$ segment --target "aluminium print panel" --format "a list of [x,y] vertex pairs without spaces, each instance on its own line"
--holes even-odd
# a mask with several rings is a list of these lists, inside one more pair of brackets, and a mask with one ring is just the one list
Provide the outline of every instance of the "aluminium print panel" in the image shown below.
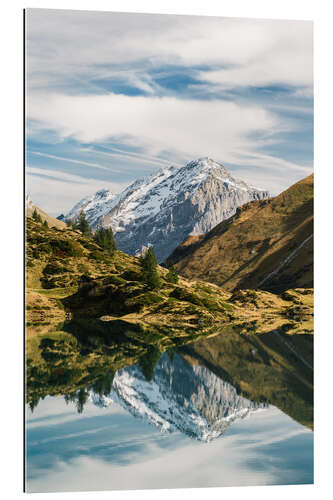
[[40,492],[313,484],[313,54],[312,22],[63,10],[29,9],[25,10],[25,143],[26,206],[25,395],[25,491]]

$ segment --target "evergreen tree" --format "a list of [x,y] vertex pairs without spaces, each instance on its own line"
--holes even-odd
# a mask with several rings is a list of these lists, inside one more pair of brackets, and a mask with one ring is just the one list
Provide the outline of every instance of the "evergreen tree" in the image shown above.
[[36,222],[38,222],[42,223],[42,220],[40,214],[37,212],[36,207],[33,212],[32,217]]
[[81,211],[79,215],[78,225],[78,229],[82,232],[83,235],[90,236],[91,234],[91,230],[88,222],[86,219],[86,217],[84,211]]
[[85,389],[81,389],[77,392],[76,397],[76,406],[78,413],[80,413],[81,414],[83,412],[84,406],[88,400],[89,394]]
[[93,383],[92,386],[93,391],[100,396],[105,396],[109,395],[111,391],[115,373],[114,371],[110,371],[110,372],[105,375],[105,376],[100,378]]
[[98,229],[95,233],[94,238],[96,242],[112,256],[117,249],[116,244],[114,237],[113,232],[111,227],[107,228],[102,228]]
[[43,227],[48,228],[49,228],[46,218],[43,223]]
[[145,283],[152,289],[159,289],[161,286],[161,281],[158,273],[157,266],[157,261],[156,256],[154,250],[152,246],[150,246],[145,254],[141,259],[141,263],[143,268],[143,278]]
[[166,276],[166,280],[170,283],[177,284],[179,279],[179,277],[176,269],[173,263],[172,262],[169,268],[169,271]]
[[155,368],[160,358],[162,353],[158,347],[156,347],[150,346],[146,354],[139,359],[139,366],[141,370],[147,381],[151,381],[153,377]]

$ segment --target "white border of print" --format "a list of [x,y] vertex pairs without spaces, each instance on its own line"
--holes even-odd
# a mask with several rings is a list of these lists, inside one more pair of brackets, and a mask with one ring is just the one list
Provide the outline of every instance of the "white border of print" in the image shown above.
[[[327,498],[332,485],[331,472],[332,427],[331,423],[329,374],[324,372],[332,357],[332,336],[330,328],[331,293],[327,286],[332,284],[331,248],[329,239],[332,232],[331,198],[332,194],[332,168],[330,164],[332,148],[331,130],[332,112],[332,73],[330,49],[333,45],[329,2],[317,0],[279,0],[279,2],[266,0],[235,0],[228,2],[213,0],[202,1],[170,0],[79,0],[35,0],[29,5],[20,0],[13,0],[2,6],[1,45],[2,49],[1,110],[2,153],[1,160],[1,230],[2,237],[1,252],[1,281],[2,329],[3,334],[1,371],[2,390],[1,435],[2,471],[1,491],[5,499],[23,497],[22,486],[22,455],[23,449],[22,400],[23,354],[22,331],[23,316],[22,299],[23,191],[22,168],[22,109],[23,105],[22,86],[22,9],[27,7],[34,8],[46,8],[203,15],[262,18],[314,20],[315,43],[315,260],[316,308],[316,332],[315,359],[315,486],[256,487],[219,489],[136,491],[112,492],[112,499],[155,499],[157,495],[162,499],[192,499],[208,495],[214,500],[226,494],[229,499],[239,499],[245,495],[250,499],[280,499],[282,494],[287,499],[299,494],[304,499]],[[53,494],[63,500],[77,498],[109,498],[110,492],[87,493]],[[39,499],[50,498],[48,494],[38,494]]]

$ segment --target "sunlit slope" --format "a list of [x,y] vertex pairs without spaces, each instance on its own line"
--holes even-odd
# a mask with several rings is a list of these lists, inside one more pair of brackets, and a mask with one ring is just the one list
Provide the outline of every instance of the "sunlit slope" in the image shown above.
[[187,238],[173,253],[167,260],[166,265],[174,262],[179,273],[189,279],[200,279],[214,283],[228,290],[239,288],[260,288],[279,293],[290,288],[313,286],[313,175],[310,175],[274,198],[251,202],[237,209],[236,215],[221,223],[205,235]]
[[26,205],[26,216],[30,218],[33,214],[33,213],[35,209],[40,216],[43,222],[46,220],[48,225],[51,227],[55,227],[59,229],[66,229],[67,227],[66,223],[55,218],[49,215],[41,209],[36,205],[32,204],[31,202],[27,202]]

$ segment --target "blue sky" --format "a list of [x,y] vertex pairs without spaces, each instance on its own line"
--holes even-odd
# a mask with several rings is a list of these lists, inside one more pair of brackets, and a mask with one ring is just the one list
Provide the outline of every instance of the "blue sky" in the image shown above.
[[313,171],[313,116],[312,23],[303,21],[278,21],[204,17],[29,9],[26,18],[26,70],[27,190],[35,203],[53,215],[68,211],[79,199],[105,186],[117,193],[140,176],[145,176],[161,167],[172,164],[180,166],[199,157],[208,156],[224,164],[236,176],[276,194]]

